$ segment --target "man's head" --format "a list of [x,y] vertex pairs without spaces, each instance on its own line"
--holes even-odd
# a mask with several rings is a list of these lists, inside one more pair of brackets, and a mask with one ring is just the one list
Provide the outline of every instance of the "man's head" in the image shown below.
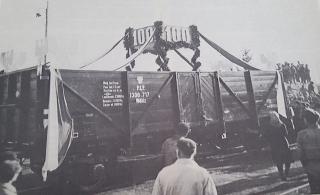
[[0,183],[11,183],[15,181],[16,181],[17,178],[22,169],[18,161],[14,160],[7,160],[0,162]]
[[177,158],[190,158],[192,159],[196,154],[197,146],[196,142],[195,142],[192,140],[191,139],[182,137],[182,138],[179,139],[177,143]]
[[312,126],[316,125],[319,120],[319,116],[320,117],[318,112],[309,108],[304,111],[304,116],[305,122],[306,122],[308,126]]
[[189,135],[190,129],[189,125],[183,122],[179,122],[181,123],[178,123],[176,131],[176,134],[184,137],[187,137],[188,133]]

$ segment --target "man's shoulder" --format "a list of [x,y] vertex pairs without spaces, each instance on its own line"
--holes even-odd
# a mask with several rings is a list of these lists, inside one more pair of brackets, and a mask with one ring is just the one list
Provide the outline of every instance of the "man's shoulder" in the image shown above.
[[205,177],[210,177],[210,174],[208,170],[203,167],[199,166],[199,170],[203,175]]
[[177,142],[179,138],[175,137],[170,137],[166,139],[163,143],[163,145],[175,143]]
[[171,142],[173,141],[173,137],[171,137],[167,138],[164,142],[164,143]]
[[194,163],[192,167],[193,167],[193,171],[199,173],[204,177],[210,177],[210,172],[209,174],[208,170],[203,167],[202,167],[199,165],[194,161]]
[[164,175],[171,174],[173,170],[175,170],[174,166],[175,167],[174,163],[173,164],[163,167],[158,174],[159,177],[162,177]]
[[309,129],[307,128],[305,129],[300,130],[297,134],[297,136],[301,136],[299,137],[306,135],[307,134]]

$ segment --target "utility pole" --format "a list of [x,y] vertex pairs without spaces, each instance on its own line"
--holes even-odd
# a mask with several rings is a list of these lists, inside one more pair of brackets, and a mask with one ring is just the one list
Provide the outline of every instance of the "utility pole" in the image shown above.
[[45,37],[46,49],[47,51],[45,52],[44,59],[44,65],[48,64],[47,63],[47,59],[48,45],[47,32],[48,34],[48,0],[47,1],[46,7],[46,11],[45,15],[46,13],[45,20]]

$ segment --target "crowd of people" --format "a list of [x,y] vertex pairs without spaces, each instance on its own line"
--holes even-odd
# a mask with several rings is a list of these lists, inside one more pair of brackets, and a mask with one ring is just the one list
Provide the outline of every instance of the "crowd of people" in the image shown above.
[[309,104],[312,107],[320,107],[320,92],[314,82],[311,80],[310,71],[308,64],[303,64],[298,61],[297,64],[286,62],[282,63],[284,64],[278,63],[277,65],[277,69],[281,71],[283,76],[283,80],[286,87],[287,97],[288,95],[289,104],[295,104],[297,101]]
[[294,83],[298,82],[303,83],[308,83],[311,81],[310,70],[308,66],[308,64],[301,64],[298,60],[297,64],[286,62],[282,63],[284,64],[278,63],[277,65],[277,69],[282,71],[283,75],[284,82],[289,83]]
[[[269,120],[262,130],[262,136],[265,137],[269,144],[273,163],[278,169],[280,179],[286,181],[289,174],[291,163],[294,161],[290,147],[288,129],[293,128],[296,132],[295,138],[298,146],[297,150],[299,158],[307,174],[310,187],[312,193],[320,194],[320,131],[319,120],[320,116],[318,112],[310,108],[307,103],[294,110],[296,114],[294,122],[290,127],[283,120],[277,112],[273,111],[269,112]],[[211,177],[206,170],[198,165],[194,160],[196,153],[196,143],[190,139],[186,138],[190,131],[189,127],[185,123],[180,123],[177,127],[176,133],[173,137],[169,138],[163,143],[162,150],[164,161],[164,167],[155,180],[152,195],[200,194],[207,195],[213,195],[217,194],[216,187]]]

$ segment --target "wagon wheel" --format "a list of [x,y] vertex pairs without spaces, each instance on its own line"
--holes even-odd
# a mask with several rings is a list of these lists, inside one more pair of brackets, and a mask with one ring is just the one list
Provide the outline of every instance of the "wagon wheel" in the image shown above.
[[[88,164],[82,163],[84,164],[73,164],[64,168],[62,176],[60,179],[65,181],[64,182],[66,191],[70,191],[70,189],[74,195],[74,193],[79,194],[85,194],[93,192],[103,188],[103,186],[106,181],[105,166],[102,164]],[[69,194],[71,193],[67,193],[65,194]]]
[[100,164],[96,164],[91,168],[92,174],[93,182],[89,184],[78,184],[80,191],[86,192],[90,192],[95,191],[101,189],[106,180],[105,168],[104,165]]
[[105,169],[104,165],[100,164],[97,164],[93,165],[85,165],[77,167],[72,167],[72,172],[71,170],[72,175],[68,180],[67,182],[70,187],[74,190],[76,190],[79,194],[97,191],[102,188],[106,180]]

